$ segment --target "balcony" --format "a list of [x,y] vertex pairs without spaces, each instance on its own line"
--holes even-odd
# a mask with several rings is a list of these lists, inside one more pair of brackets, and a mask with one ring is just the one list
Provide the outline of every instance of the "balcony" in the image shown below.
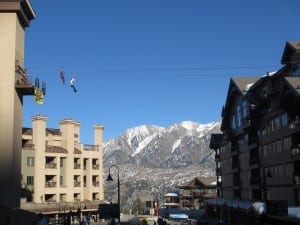
[[81,168],[81,164],[77,163],[74,164],[74,169],[80,169]]
[[92,184],[94,187],[99,187],[99,181],[93,181]]
[[78,181],[74,181],[74,187],[80,187],[81,186],[81,182]]
[[46,180],[45,187],[49,187],[52,188],[57,186],[57,182],[53,181],[47,181]]
[[28,75],[26,69],[22,68],[19,64],[19,61],[16,61],[15,72],[15,88],[24,95],[34,95],[34,86],[32,83],[31,77],[29,76]]
[[96,165],[92,165],[92,168],[95,170],[99,170],[99,164],[94,164]]
[[83,147],[85,151],[99,151],[99,149],[98,145],[84,145],[84,147]]
[[57,163],[51,162],[50,163],[46,163],[45,168],[52,169],[56,169],[57,167]]

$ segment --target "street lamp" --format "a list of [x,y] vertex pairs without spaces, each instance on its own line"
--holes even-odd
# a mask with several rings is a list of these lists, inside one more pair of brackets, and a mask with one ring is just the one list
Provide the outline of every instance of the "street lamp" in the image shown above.
[[118,221],[120,224],[120,185],[119,172],[119,168],[115,165],[111,165],[109,168],[109,173],[107,178],[106,181],[113,181],[113,179],[110,173],[110,169],[113,167],[115,167],[117,169],[118,173],[118,178],[117,182],[118,190],[118,211],[119,209],[118,216]]

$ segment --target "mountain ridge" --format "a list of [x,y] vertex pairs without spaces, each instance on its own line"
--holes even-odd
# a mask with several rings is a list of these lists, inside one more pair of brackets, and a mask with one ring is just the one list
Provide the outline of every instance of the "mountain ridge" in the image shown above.
[[[214,151],[209,149],[210,133],[220,133],[220,122],[214,122],[203,124],[191,121],[184,121],[165,127],[150,125],[143,125],[127,129],[118,137],[109,141],[104,143],[104,151],[103,158],[104,168],[107,168],[112,165],[117,165],[120,173],[121,189],[122,196],[121,203],[127,205],[139,196],[143,196],[143,198],[152,198],[162,195],[162,192],[166,192],[174,189],[176,185],[189,180],[196,176],[209,176],[214,175],[215,171]],[[115,185],[105,183],[105,194],[107,199],[111,199],[115,192]],[[104,176],[107,176],[107,171],[104,170]]]

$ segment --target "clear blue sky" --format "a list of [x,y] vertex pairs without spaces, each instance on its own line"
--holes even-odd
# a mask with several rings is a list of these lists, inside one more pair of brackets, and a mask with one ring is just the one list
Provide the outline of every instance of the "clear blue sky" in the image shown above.
[[[235,76],[258,76],[281,68],[280,62],[285,42],[291,40],[300,40],[300,0],[253,0],[249,1],[231,0],[93,0],[80,1],[54,0],[48,1],[30,0],[37,16],[26,31],[25,50],[25,66],[31,76],[44,80],[47,84],[47,93],[43,105],[36,104],[31,96],[25,97],[23,126],[32,127],[31,116],[40,113],[48,116],[47,127],[59,128],[59,121],[70,116],[81,123],[81,143],[93,144],[93,124],[104,124],[104,141],[115,138],[128,128],[140,125],[149,125],[168,126],[175,123],[187,120],[204,123],[220,120],[222,106],[225,100],[230,77]],[[59,77],[60,70],[64,70],[67,81],[73,75],[76,79],[77,93],[73,93],[68,83],[63,85]]]

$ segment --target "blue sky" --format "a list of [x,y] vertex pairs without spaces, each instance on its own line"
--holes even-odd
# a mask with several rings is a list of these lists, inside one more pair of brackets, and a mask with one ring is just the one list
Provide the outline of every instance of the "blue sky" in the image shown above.
[[[201,123],[206,123],[220,120],[222,106],[225,100],[230,77],[235,76],[258,76],[281,68],[280,60],[286,41],[300,40],[300,0],[254,0],[250,1],[232,0],[223,1],[217,0],[97,0],[76,1],[56,0],[50,1],[30,0],[37,16],[26,30],[25,49],[25,65],[31,77],[37,77],[47,83],[47,92],[43,105],[36,104],[31,96],[24,97],[24,109],[23,126],[32,127],[31,117],[38,113],[48,116],[47,127],[59,128],[59,121],[67,117],[73,118],[81,123],[81,143],[93,144],[93,124],[104,124],[104,141],[115,138],[128,128],[140,125],[150,125],[167,126],[183,121],[189,120]],[[73,75],[76,79],[77,93],[73,93],[68,82]],[[68,83],[63,85],[59,77],[60,70],[64,71]]]

